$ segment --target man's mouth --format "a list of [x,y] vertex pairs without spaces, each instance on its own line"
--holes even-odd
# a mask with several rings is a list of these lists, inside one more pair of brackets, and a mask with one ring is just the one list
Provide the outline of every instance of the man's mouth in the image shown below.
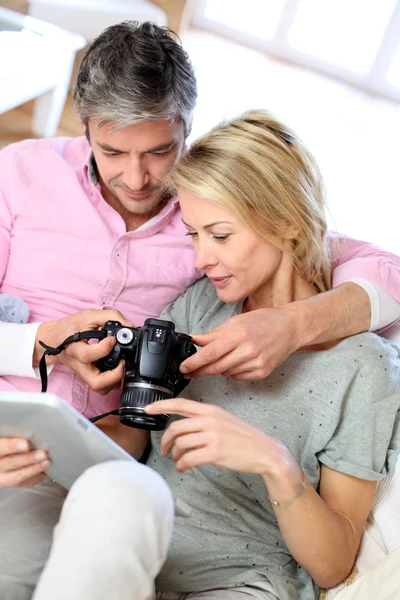
[[122,189],[124,193],[124,194],[133,199],[139,200],[148,198],[151,194],[153,190],[150,190],[142,192],[133,192],[126,190],[123,187]]

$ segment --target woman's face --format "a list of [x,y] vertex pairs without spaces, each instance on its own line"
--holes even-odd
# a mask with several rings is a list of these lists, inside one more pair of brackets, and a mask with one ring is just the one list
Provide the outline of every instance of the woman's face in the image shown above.
[[272,289],[272,284],[282,260],[282,251],[260,237],[248,227],[230,210],[212,203],[180,188],[178,194],[183,216],[183,220],[188,232],[192,237],[196,254],[196,267],[206,273],[215,286],[219,297],[223,302],[232,303],[253,295],[268,293],[268,289]]

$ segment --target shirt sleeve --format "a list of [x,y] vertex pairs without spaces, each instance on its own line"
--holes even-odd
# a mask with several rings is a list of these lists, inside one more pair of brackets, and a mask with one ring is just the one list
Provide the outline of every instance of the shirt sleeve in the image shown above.
[[[32,366],[32,360],[36,334],[40,323],[21,324],[9,323],[0,323],[0,337],[1,341],[0,348],[0,376],[16,376],[40,379],[39,369]],[[47,373],[50,374],[54,365],[50,365],[47,369]]]
[[371,305],[371,320],[370,331],[378,332],[382,334],[386,337],[384,332],[386,331],[388,327],[396,323],[400,318],[400,302],[394,298],[384,289],[378,285],[361,278],[356,278],[347,280],[362,287],[367,293],[369,297]]
[[[400,348],[381,340],[377,335],[374,342],[372,337],[368,344],[355,348],[354,359],[360,366],[350,381],[338,412],[337,422],[332,429],[333,433],[323,449],[318,455],[318,460],[329,468],[361,479],[377,481],[394,472],[400,448]],[[349,363],[354,360],[350,357]]]
[[391,253],[385,251],[380,248],[369,243],[349,238],[332,232],[328,232],[328,241],[333,261],[333,288],[349,280],[360,278],[367,280],[381,287],[391,296],[396,300],[400,302],[400,257]]
[[8,158],[8,153],[4,150],[0,152],[0,172],[2,173],[0,189],[0,286],[2,282],[7,268],[9,257],[11,233],[13,220],[12,213],[8,204],[6,201],[6,196],[4,188],[6,175],[9,171]]

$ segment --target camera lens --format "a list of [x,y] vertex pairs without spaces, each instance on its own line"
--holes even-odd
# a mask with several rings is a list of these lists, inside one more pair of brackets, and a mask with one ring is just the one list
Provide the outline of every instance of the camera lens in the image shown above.
[[123,390],[121,396],[119,413],[121,423],[136,428],[148,430],[164,430],[169,419],[168,415],[147,415],[144,411],[145,406],[159,400],[167,399],[173,396],[172,390],[166,387],[138,380],[136,376],[133,381],[126,373]]

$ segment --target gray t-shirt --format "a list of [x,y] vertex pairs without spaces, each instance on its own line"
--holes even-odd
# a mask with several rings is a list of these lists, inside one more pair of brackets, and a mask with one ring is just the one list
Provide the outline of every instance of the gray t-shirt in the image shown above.
[[[328,351],[297,351],[268,377],[260,381],[236,381],[224,376],[205,377],[192,381],[181,396],[203,402],[218,405],[250,424],[285,443],[315,489],[319,485],[320,463],[341,472],[369,480],[378,480],[394,468],[400,444],[399,408],[400,404],[400,359],[398,349],[375,335],[366,333],[345,340]],[[259,475],[241,473],[210,465],[200,466],[183,473],[178,472],[171,457],[162,457],[159,451],[162,432],[152,432],[153,449],[147,463],[164,477],[174,493],[194,508],[191,518],[176,517],[172,541],[166,562],[157,580],[157,588],[161,590],[194,592],[214,588],[241,586],[268,580],[273,584],[275,593],[281,600],[310,599],[316,597],[317,590],[308,574],[291,556],[283,540],[262,479]],[[207,332],[242,311],[242,303],[226,304],[219,300],[212,283],[205,279],[197,282],[163,312],[162,317],[175,322],[177,331],[196,333]]]

